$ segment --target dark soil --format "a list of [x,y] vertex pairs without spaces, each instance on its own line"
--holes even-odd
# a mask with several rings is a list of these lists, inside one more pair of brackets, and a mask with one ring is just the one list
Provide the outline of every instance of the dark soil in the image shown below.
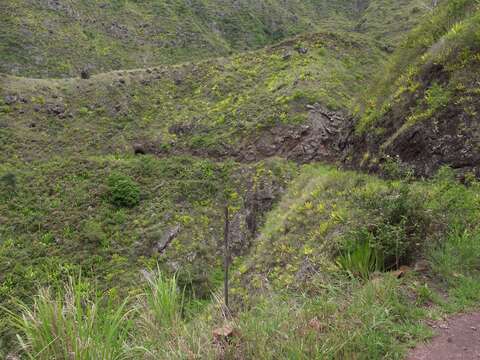
[[480,313],[470,313],[453,317],[445,321],[435,323],[431,325],[438,334],[431,342],[419,346],[411,351],[407,359],[410,360],[453,360],[457,359],[468,360],[480,360]]

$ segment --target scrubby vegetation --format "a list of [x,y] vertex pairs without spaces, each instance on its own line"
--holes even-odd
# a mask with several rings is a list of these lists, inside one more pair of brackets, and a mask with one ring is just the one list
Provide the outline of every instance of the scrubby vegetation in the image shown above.
[[[475,202],[479,195],[473,190],[461,191],[462,185],[456,185],[450,172],[449,182],[407,182],[403,180],[378,180],[363,175],[349,174],[315,166],[308,166],[290,187],[289,192],[270,215],[255,248],[252,253],[249,265],[241,270],[251,277],[251,284],[256,287],[263,287],[265,281],[277,288],[291,287],[305,289],[311,284],[310,277],[319,274],[323,280],[328,279],[331,270],[335,275],[337,266],[351,274],[367,278],[371,272],[397,269],[404,265],[412,265],[439,238],[445,238],[451,229],[458,227],[463,230],[475,225],[473,219],[479,208]],[[445,189],[447,183],[455,193],[454,197]],[[461,215],[464,206],[470,207]],[[465,201],[466,205],[461,205],[461,201]]]
[[[431,17],[411,32],[385,68],[386,77],[382,75],[362,103],[361,118],[356,127],[357,134],[368,138],[368,151],[376,154],[367,161],[370,165],[386,154],[392,156],[400,155],[402,160],[414,163],[417,173],[430,175],[443,163],[448,163],[457,168],[464,168],[468,171],[479,172],[474,152],[478,152],[478,100],[479,36],[479,3],[475,0],[453,0],[447,1],[437,8]],[[414,135],[420,131],[425,134],[424,138],[434,137],[433,140],[422,140]],[[453,161],[450,152],[460,152],[464,155]],[[461,141],[437,141],[447,137],[462,138]],[[408,152],[407,146],[413,148]]]
[[[282,160],[274,160],[248,165],[230,162],[220,163],[188,157],[173,157],[161,159],[150,156],[132,157],[104,157],[52,159],[51,161],[31,162],[30,167],[14,168],[6,164],[2,165],[2,172],[15,174],[16,190],[0,203],[2,223],[0,227],[0,264],[2,275],[0,290],[1,305],[10,309],[14,297],[26,300],[38,287],[51,286],[56,291],[68,277],[80,273],[85,281],[96,279],[100,291],[109,289],[108,296],[113,299],[120,299],[127,294],[136,295],[142,288],[140,269],[154,269],[158,263],[162,271],[169,274],[178,272],[178,280],[188,297],[195,296],[201,304],[221,282],[221,250],[216,241],[221,238],[225,189],[231,193],[231,206],[239,206],[238,222],[245,217],[245,201],[251,180],[260,188],[267,187],[273,196],[278,197],[280,189],[285,187],[296,172],[296,165]],[[163,243],[165,235],[178,226],[179,232],[169,245]],[[133,207],[124,207],[125,200],[137,199],[139,188],[142,201]],[[122,206],[111,203],[111,184],[112,178],[118,195],[114,197]],[[250,235],[246,230],[238,247],[242,248]],[[2,324],[2,335],[6,335],[10,329]],[[258,209],[257,222],[261,225],[262,213]],[[245,226],[239,222],[240,232]]]
[[[480,300],[480,197],[478,148],[478,0],[446,0],[435,7],[425,0],[317,1],[189,1],[14,1],[0,4],[0,112],[0,357],[43,359],[120,359],[251,358],[400,359],[412,345],[432,335],[423,322],[477,307]],[[225,206],[229,212],[231,307],[225,308],[221,291],[224,273],[223,231]],[[338,165],[350,165],[354,170],[341,169]]]
[[[296,38],[270,49],[240,55],[227,59],[213,60],[199,63],[132,71],[113,72],[94,76],[87,80],[74,79],[50,81],[8,77],[4,79],[0,98],[11,97],[13,102],[8,105],[8,111],[0,121],[0,138],[5,139],[1,159],[10,162],[18,158],[24,160],[49,157],[60,153],[64,156],[81,153],[92,155],[118,153],[131,153],[134,143],[144,144],[144,152],[163,153],[187,151],[213,157],[239,154],[241,146],[253,142],[274,127],[305,124],[311,116],[307,105],[322,104],[327,108],[339,110],[349,107],[355,95],[368,81],[375,67],[384,60],[385,55],[376,43],[361,35],[316,34]],[[305,55],[294,49],[298,46],[309,50]]]
[[65,289],[63,294],[54,295],[50,289],[42,289],[36,297],[32,309],[24,303],[18,303],[20,314],[9,312],[12,322],[20,333],[18,340],[22,348],[30,359],[67,359],[73,357],[79,359],[119,359],[125,356],[124,343],[128,338],[133,321],[129,317],[130,310],[126,309],[127,299],[122,303],[114,303],[106,296],[100,298],[93,294],[89,284],[71,278]]
[[[420,91],[424,91],[424,98],[416,104],[425,105],[430,113],[422,115],[424,119],[430,119],[435,111],[439,110],[449,102],[449,97],[454,94],[443,88],[447,76],[436,78],[432,75],[429,83],[422,85],[422,73],[434,70],[431,65],[440,66],[439,71],[445,68],[448,73],[467,67],[467,62],[471,65],[475,65],[475,54],[477,50],[478,41],[475,37],[475,28],[478,16],[478,1],[459,0],[457,1],[449,1],[436,12],[429,21],[424,22],[408,35],[401,48],[395,55],[388,66],[387,76],[381,76],[375,95],[369,102],[365,115],[359,125],[359,131],[366,131],[368,124],[375,126],[375,120],[380,118],[382,113],[391,108],[394,103],[400,103],[405,94]],[[420,114],[404,117],[409,121],[414,121]],[[455,84],[448,84],[451,90],[456,88]],[[453,80],[461,81],[461,77]],[[421,111],[418,108],[412,111]],[[444,82],[440,85],[437,81]]]
[[[376,35],[391,46],[392,40],[400,37],[405,28],[411,27],[426,10],[423,0],[394,1],[390,0],[376,1],[358,23],[359,11],[352,0],[324,1],[245,1],[234,4],[217,0],[132,1],[126,0],[111,1],[37,2],[30,0],[15,0],[2,3],[0,9],[0,32],[2,36],[0,46],[0,71],[16,75],[38,77],[53,77],[80,76],[83,71],[98,73],[114,69],[141,68],[161,64],[169,64],[227,55],[235,52],[258,48],[303,32],[334,31],[351,31],[359,23],[358,30]],[[386,23],[389,30],[377,26],[379,18]]]
[[[22,304],[24,317],[13,316],[19,327],[24,348],[35,358],[42,347],[34,342],[42,340],[46,359],[50,351],[68,351],[73,344],[83,345],[103,341],[103,347],[95,347],[97,352],[112,344],[116,346],[112,356],[159,358],[183,358],[188,356],[205,358],[239,356],[250,358],[262,353],[262,358],[297,357],[351,358],[355,354],[365,354],[365,358],[399,358],[412,343],[428,336],[429,332],[419,320],[461,310],[468,310],[480,300],[478,226],[471,220],[479,216],[480,187],[475,181],[468,188],[456,182],[450,170],[444,169],[436,180],[408,183],[415,195],[423,193],[424,206],[417,209],[418,199],[400,192],[403,181],[383,181],[368,176],[346,173],[320,166],[307,166],[294,184],[291,191],[268,217],[253,257],[237,258],[236,285],[248,284],[236,289],[235,319],[224,315],[220,298],[212,294],[213,303],[193,313],[184,311],[193,304],[183,296],[184,292],[174,277],[169,279],[155,269],[143,281],[146,290],[140,291],[137,297],[125,300],[128,304],[109,309],[103,305],[107,298],[89,298],[87,292],[92,286],[68,285],[65,299],[52,298],[49,291],[42,290],[34,304],[34,311]],[[421,258],[428,266],[422,269],[406,259],[400,262],[411,266],[401,278],[394,272],[383,273],[373,268],[368,273],[356,272],[359,265],[353,256],[351,262],[339,266],[337,251],[345,246],[343,234],[358,226],[358,219],[377,225],[394,214],[404,220],[400,226],[406,230],[408,223],[421,221],[408,208],[414,204],[416,211],[428,214],[432,222],[420,244],[413,244],[417,259]],[[76,337],[77,342],[69,342],[70,329],[53,342],[51,328],[63,328],[87,326],[89,332]],[[212,331],[227,324],[236,330],[228,341],[220,337],[212,342]],[[381,217],[386,190],[394,201],[396,211]],[[288,226],[290,230],[275,242],[269,241],[279,226]],[[309,182],[307,196],[298,198],[295,191]],[[60,319],[66,323],[61,326],[55,323],[58,319],[48,314],[63,309]],[[101,311],[103,316],[90,323],[91,310]],[[325,222],[331,229],[311,239],[315,229],[326,228]],[[105,315],[123,323],[108,322],[109,328],[102,328]],[[293,266],[307,262],[313,266],[297,271]],[[349,217],[344,208],[352,204],[355,216]],[[282,274],[276,270],[282,263],[287,265]],[[261,251],[269,243],[271,256]],[[309,216],[297,216],[299,212],[309,212]],[[338,191],[346,194],[338,200]],[[40,331],[51,337],[40,337]],[[78,347],[78,357],[84,349]],[[110,290],[104,295],[112,297]],[[250,289],[245,294],[241,289]]]

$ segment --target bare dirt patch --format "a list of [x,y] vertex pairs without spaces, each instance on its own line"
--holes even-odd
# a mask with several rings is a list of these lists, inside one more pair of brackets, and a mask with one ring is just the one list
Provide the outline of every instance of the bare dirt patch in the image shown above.
[[438,334],[431,342],[419,346],[411,351],[407,359],[410,360],[454,360],[459,359],[463,360],[480,359],[480,312],[464,314],[453,317],[444,321],[432,323],[431,326]]

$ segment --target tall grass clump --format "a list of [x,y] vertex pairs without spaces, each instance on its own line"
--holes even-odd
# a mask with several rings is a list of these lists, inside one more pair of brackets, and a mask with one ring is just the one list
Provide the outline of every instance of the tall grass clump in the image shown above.
[[470,275],[478,275],[480,272],[480,231],[462,230],[464,231],[453,231],[448,234],[443,242],[432,249],[430,256],[434,265],[434,270],[446,280],[459,274]]
[[130,312],[126,306],[128,299],[120,304],[115,304],[106,297],[91,296],[85,295],[84,288],[81,283],[70,279],[63,293],[53,294],[50,288],[41,289],[35,298],[32,307],[23,302],[17,301],[19,312],[7,310],[12,324],[17,331],[17,339],[22,350],[27,358],[39,360],[64,359],[87,360],[96,359],[113,360],[126,358],[127,354],[126,345],[132,322],[129,316]]
[[145,304],[146,308],[144,314],[148,324],[156,328],[171,328],[180,322],[182,315],[184,304],[184,292],[179,289],[177,282],[177,277],[174,275],[168,279],[160,270],[158,270],[147,277],[147,285],[145,291]]
[[373,238],[371,234],[365,231],[359,231],[357,236],[362,237],[361,239],[352,241],[348,248],[343,251],[337,259],[337,265],[344,271],[353,277],[359,277],[364,279],[368,278],[370,274],[376,271],[382,271],[384,268],[384,262],[382,253],[375,248],[373,242]]
[[172,358],[172,352],[175,352],[178,346],[177,341],[182,341],[185,336],[185,324],[182,320],[184,305],[184,291],[179,290],[177,276],[167,277],[157,268],[156,272],[144,274],[148,283],[139,298],[140,302],[139,311],[140,318],[138,322],[138,342],[137,350],[142,353],[143,358],[157,359],[162,358]]

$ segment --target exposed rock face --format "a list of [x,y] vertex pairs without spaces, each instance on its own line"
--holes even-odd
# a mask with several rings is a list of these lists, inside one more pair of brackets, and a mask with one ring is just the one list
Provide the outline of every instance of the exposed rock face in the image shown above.
[[156,142],[140,140],[138,140],[132,144],[132,149],[134,154],[137,155],[154,154],[158,152],[158,148],[159,144]]
[[[375,126],[384,132],[369,132],[361,136],[354,135],[355,119],[340,111],[331,111],[318,104],[308,105],[308,121],[301,125],[283,125],[272,127],[261,132],[257,135],[246,139],[234,148],[227,145],[221,148],[210,149],[200,148],[186,148],[170,144],[169,150],[160,147],[159,142],[146,144],[137,143],[133,145],[135,154],[152,153],[159,155],[179,154],[188,153],[194,155],[221,159],[232,158],[241,162],[253,162],[276,156],[302,163],[318,161],[333,163],[341,162],[347,166],[374,172],[380,171],[384,161],[393,158],[412,168],[417,176],[431,176],[443,165],[448,165],[462,173],[472,172],[480,178],[480,120],[476,114],[480,114],[480,103],[474,103],[468,113],[463,107],[453,102],[429,118],[408,127],[402,128],[406,116],[417,100],[416,96],[404,99],[402,103],[388,111]],[[208,130],[192,124],[175,124],[168,131],[179,136],[187,136]],[[247,199],[250,204],[249,213],[244,214],[248,229],[255,231],[256,226],[254,218],[256,200]],[[447,81],[441,73],[428,72],[429,76],[422,81],[426,90],[432,81]],[[371,158],[365,162],[367,154]]]
[[[183,154],[187,153],[191,155],[205,157],[221,159],[232,158],[240,162],[254,162],[276,156],[302,163],[317,161],[333,162],[341,157],[344,149],[348,143],[348,139],[352,131],[352,119],[340,111],[331,111],[317,103],[313,105],[307,105],[308,113],[308,121],[301,125],[283,125],[275,126],[260,132],[254,136],[248,137],[236,147],[226,145],[221,148],[210,149],[206,148],[186,148],[176,144],[169,144],[168,151],[158,143],[145,144],[139,141],[132,145],[135,151],[136,147],[148,148],[148,153],[153,153],[162,156]],[[194,123],[176,124],[169,127],[169,132],[178,136],[179,138],[208,131],[209,130]]]
[[[432,176],[443,165],[448,165],[461,173],[471,172],[480,178],[480,103],[475,101],[467,112],[464,107],[453,101],[429,118],[408,127],[402,128],[409,110],[416,98],[407,99],[398,107],[389,111],[377,126],[386,130],[379,135],[371,132],[359,137],[354,136],[355,121],[341,112],[330,111],[317,104],[310,107],[308,123],[300,126],[283,126],[272,128],[244,146],[235,157],[241,161],[255,161],[272,156],[279,156],[302,163],[317,161],[330,162],[342,162],[353,167],[375,172],[381,170],[381,164],[387,159],[394,158],[413,169],[416,176]],[[424,80],[425,89],[429,87],[431,82],[442,79],[442,74],[431,74],[429,78]],[[363,157],[368,153],[376,160],[365,164]]]
[[336,158],[342,147],[339,141],[341,128],[346,121],[346,117],[342,113],[329,111],[316,104],[310,108],[308,122],[300,126],[288,125],[276,127],[264,132],[254,140],[244,145],[243,150],[237,155],[237,159],[241,161],[254,161],[273,156],[280,156],[303,163],[319,160],[332,160]]
[[[448,165],[461,174],[471,172],[480,178],[480,130],[479,121],[450,107],[443,114],[432,119],[413,125],[387,141],[371,134],[360,138],[353,138],[347,154],[350,158],[346,163],[351,166],[374,172],[381,170],[382,164],[388,159],[397,158],[399,162],[412,168],[416,176],[433,176],[441,166]],[[363,161],[367,154],[370,161]]]
[[404,162],[412,165],[418,175],[431,176],[441,165],[447,165],[462,172],[471,171],[480,177],[480,125],[479,120],[464,113],[453,105],[434,118],[410,127],[381,149],[385,154],[396,155]]
[[135,155],[143,155],[147,153],[146,147],[141,143],[134,143],[132,147]]
[[5,104],[9,105],[13,104],[17,101],[17,97],[14,95],[7,95],[4,100]]
[[235,215],[230,224],[230,240],[232,252],[235,256],[245,254],[249,248],[253,239],[258,235],[258,231],[262,223],[264,214],[271,210],[276,201],[281,197],[285,190],[281,185],[276,182],[274,178],[265,177],[255,182],[251,179],[254,177],[251,173],[247,186],[247,190],[244,196],[243,203],[243,207]]
[[460,175],[470,172],[480,178],[480,115],[480,103],[475,98],[456,93],[452,94],[447,104],[439,109],[429,116],[412,124],[407,124],[406,119],[411,113],[413,109],[421,109],[421,101],[424,97],[427,90],[434,84],[445,86],[450,82],[449,73],[440,65],[433,65],[424,67],[418,81],[421,85],[418,90],[413,93],[407,93],[384,114],[375,125],[375,129],[382,129],[381,133],[372,131],[359,137],[349,136],[346,154],[349,159],[348,164],[370,171],[380,171],[383,162],[388,158],[394,158],[412,168],[417,176],[432,176],[442,165],[447,165],[457,170]]
[[240,255],[246,252],[250,245],[251,235],[248,229],[246,218],[247,209],[242,209],[240,212],[236,213],[232,220],[230,222],[230,230],[229,237],[230,249],[233,255]]
[[340,157],[342,152],[346,145],[346,139],[350,133],[351,119],[341,112],[330,111],[318,104],[309,107],[308,121],[304,124],[299,126],[291,125],[285,125],[272,128],[262,133],[255,139],[246,141],[241,147],[241,149],[235,156],[237,160],[251,162],[274,156],[278,156],[302,163],[306,163],[314,161],[334,161]]
[[64,104],[62,103],[47,103],[45,106],[45,110],[47,114],[62,118],[66,116],[66,109]]

